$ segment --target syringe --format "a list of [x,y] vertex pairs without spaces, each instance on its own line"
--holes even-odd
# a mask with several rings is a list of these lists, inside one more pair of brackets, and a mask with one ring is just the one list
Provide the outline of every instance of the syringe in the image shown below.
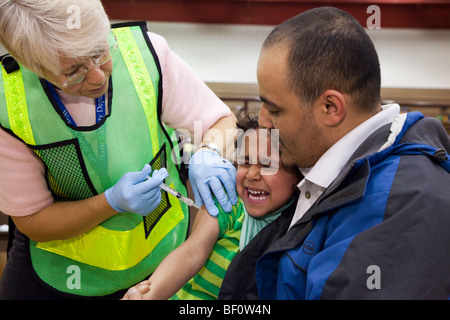
[[181,193],[170,187],[166,184],[164,183],[162,183],[158,186],[162,189],[172,195],[176,197],[185,203],[189,206],[192,206],[198,209],[200,209],[201,208],[197,205],[195,203],[193,200],[182,195]]

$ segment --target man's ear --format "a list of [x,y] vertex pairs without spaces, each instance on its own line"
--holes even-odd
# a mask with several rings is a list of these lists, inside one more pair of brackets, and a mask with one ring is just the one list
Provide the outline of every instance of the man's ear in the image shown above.
[[347,103],[345,97],[338,91],[330,89],[326,91],[321,95],[320,100],[321,117],[324,124],[328,126],[333,127],[337,126],[342,123],[345,117],[347,110]]

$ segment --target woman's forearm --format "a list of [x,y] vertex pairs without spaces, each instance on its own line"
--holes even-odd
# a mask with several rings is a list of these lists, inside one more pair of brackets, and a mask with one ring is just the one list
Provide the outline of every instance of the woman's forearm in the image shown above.
[[209,130],[205,132],[202,141],[203,144],[210,142],[212,142],[220,148],[222,152],[222,157],[231,161],[233,160],[234,156],[234,142],[236,134],[236,118],[234,114],[230,114],[229,116],[219,119]]
[[56,202],[31,215],[22,217],[11,217],[18,229],[34,241],[41,242],[57,240],[69,239],[82,234],[92,229],[117,213],[108,203],[103,193],[87,199],[75,201],[62,201]]

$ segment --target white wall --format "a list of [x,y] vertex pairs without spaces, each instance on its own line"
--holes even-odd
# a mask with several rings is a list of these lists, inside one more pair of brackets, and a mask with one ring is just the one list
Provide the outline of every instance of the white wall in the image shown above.
[[[149,30],[159,34],[165,37],[173,51],[183,58],[199,75],[206,82],[233,83],[256,83],[256,65],[261,45],[267,35],[273,27],[269,26],[202,24],[179,23],[149,22]],[[379,55],[382,72],[382,86],[386,88],[423,88],[450,89],[450,30],[412,29],[389,29],[384,28],[377,30],[367,30],[373,40]]]
[[[218,25],[150,22],[149,30],[160,34],[164,36],[172,49],[193,67],[203,80],[207,82],[244,83],[256,83],[256,64],[262,43],[273,26]],[[367,30],[373,40],[379,55],[382,73],[382,87],[401,88],[425,88],[450,89],[450,30],[412,29],[382,29],[376,30]]]
[[409,88],[425,88],[450,89],[450,30],[391,29],[381,29],[379,30],[369,30],[369,34],[373,40],[379,56],[382,74],[382,87]]
[[150,31],[157,33],[165,37],[171,49],[184,59],[200,76],[205,82],[244,83],[256,83],[256,66],[261,46],[264,40],[274,27],[268,26],[230,25],[202,24],[174,23],[157,23],[151,22],[147,24]]

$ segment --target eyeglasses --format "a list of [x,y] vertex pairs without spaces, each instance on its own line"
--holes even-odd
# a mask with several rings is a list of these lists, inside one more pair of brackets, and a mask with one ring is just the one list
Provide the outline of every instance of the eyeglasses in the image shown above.
[[64,88],[68,88],[76,85],[80,83],[85,80],[87,72],[97,67],[101,67],[107,63],[111,60],[114,53],[117,49],[119,45],[115,44],[110,46],[108,50],[103,53],[99,57],[95,56],[91,58],[93,62],[93,66],[89,68],[84,67],[68,77],[63,83],[62,86]]

